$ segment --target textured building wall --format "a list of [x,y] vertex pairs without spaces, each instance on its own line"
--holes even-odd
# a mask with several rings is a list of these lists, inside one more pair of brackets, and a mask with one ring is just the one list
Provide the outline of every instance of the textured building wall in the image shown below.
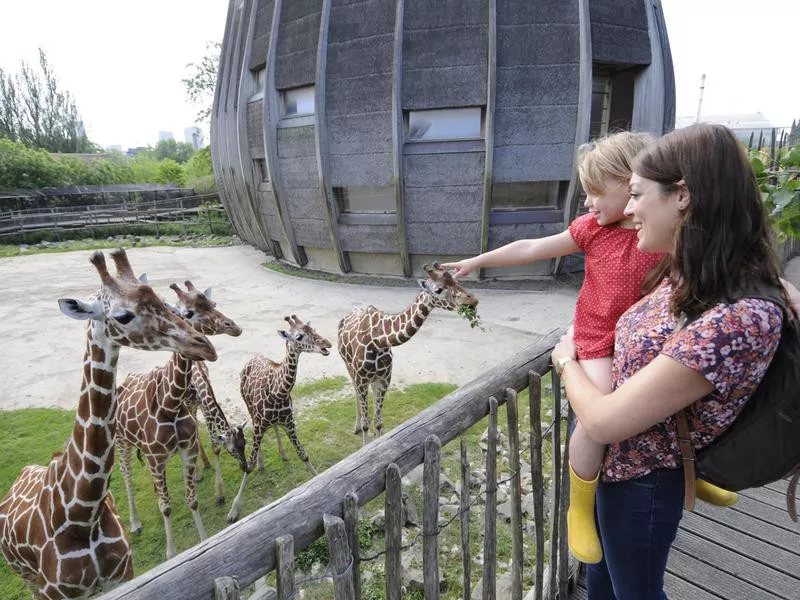
[[[563,230],[564,198],[555,206],[510,211],[491,206],[491,185],[524,182],[567,182],[571,178],[580,110],[579,73],[588,62],[618,70],[609,116],[628,120],[638,98],[667,103],[674,90],[663,22],[649,20],[643,0],[588,0],[592,47],[582,62],[579,0],[496,0],[496,26],[490,31],[491,0],[299,0],[246,0],[244,9],[232,0],[213,120],[216,134],[214,155],[222,197],[242,237],[258,244],[257,217],[287,258],[302,256],[303,247],[314,252],[315,263],[328,265],[338,254],[340,268],[364,272],[402,273],[403,255],[416,267],[425,259],[474,255],[481,250],[483,230],[490,249],[523,237],[539,237]],[[404,130],[411,111],[481,107],[484,126],[480,139],[426,142],[406,141]],[[317,114],[291,123],[280,115],[281,94],[287,89],[314,85],[319,92]],[[341,212],[341,189],[359,191],[374,187],[382,197],[382,214]],[[666,72],[666,93],[640,94],[643,85],[638,76],[653,60],[652,43],[667,51],[658,66]],[[239,86],[265,68],[268,89],[239,108]],[[254,159],[268,161],[274,182],[241,172],[260,165]],[[484,275],[546,273],[550,263],[520,269],[488,272]],[[494,78],[494,105],[489,116],[490,68]],[[397,6],[402,6],[402,29],[396,27]],[[235,131],[238,111],[247,111],[240,119],[239,132]],[[257,3],[251,17],[242,13]],[[278,39],[269,42],[275,24]],[[486,143],[493,154],[487,161]],[[320,37],[328,43],[318,49]]]

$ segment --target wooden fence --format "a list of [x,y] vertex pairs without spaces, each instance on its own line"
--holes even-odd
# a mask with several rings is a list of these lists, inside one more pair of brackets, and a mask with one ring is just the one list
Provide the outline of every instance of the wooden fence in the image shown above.
[[[390,600],[401,598],[401,554],[419,539],[402,546],[403,507],[401,477],[423,463],[423,503],[422,550],[425,599],[439,599],[439,491],[441,448],[489,415],[486,461],[482,598],[496,598],[496,556],[498,404],[506,403],[512,539],[511,598],[521,600],[524,588],[532,587],[525,599],[567,598],[571,577],[575,576],[569,563],[565,532],[565,519],[568,490],[566,463],[567,434],[558,378],[549,365],[551,350],[563,331],[554,329],[535,343],[449,395],[411,419],[279,499],[161,565],[100,597],[104,600],[158,600],[239,599],[241,589],[275,570],[278,599],[294,599],[298,589],[311,580],[295,579],[294,554],[325,534],[330,552],[329,572],[320,578],[332,579],[336,600],[361,598],[361,557],[357,549],[358,507],[385,492],[385,549],[370,559],[384,558],[385,597]],[[472,495],[465,440],[461,436],[460,505],[457,516],[460,524],[464,599],[470,599],[471,554],[469,550],[469,514],[477,499]],[[524,573],[520,467],[521,460],[530,460],[535,528],[535,567],[532,573]],[[521,449],[517,393],[528,387],[530,443],[527,453]],[[552,418],[542,423],[541,380],[549,372],[552,378]],[[544,441],[550,441],[552,461],[552,485],[545,491],[542,452]],[[551,514],[545,515],[545,493],[551,494]]]

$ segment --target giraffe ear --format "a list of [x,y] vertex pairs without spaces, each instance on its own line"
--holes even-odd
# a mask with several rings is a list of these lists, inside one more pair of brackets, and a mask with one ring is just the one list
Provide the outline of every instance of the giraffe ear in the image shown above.
[[82,320],[92,319],[95,320],[102,320],[104,315],[101,303],[97,301],[89,303],[80,300],[63,298],[58,300],[60,310],[67,316],[75,319]]
[[294,337],[290,334],[284,330],[277,330],[278,335],[282,338],[286,340],[294,340]]
[[426,279],[417,279],[417,282],[420,288],[425,291],[429,291],[429,289],[426,283]]
[[146,273],[142,273],[139,277],[138,279],[140,283],[147,285],[148,283],[148,279]]
[[209,300],[211,300],[212,290],[211,286],[210,288],[209,286],[203,293],[205,297]]

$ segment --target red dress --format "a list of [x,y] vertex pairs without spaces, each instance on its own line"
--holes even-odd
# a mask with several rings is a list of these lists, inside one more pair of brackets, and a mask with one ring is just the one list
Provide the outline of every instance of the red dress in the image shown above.
[[615,226],[599,226],[593,213],[576,218],[569,226],[570,235],[585,254],[585,277],[576,305],[574,323],[574,335],[579,359],[592,359],[612,356],[614,351],[614,333],[617,321],[622,314],[641,298],[643,282],[650,271],[665,256],[660,253],[647,253],[637,250],[637,230]]

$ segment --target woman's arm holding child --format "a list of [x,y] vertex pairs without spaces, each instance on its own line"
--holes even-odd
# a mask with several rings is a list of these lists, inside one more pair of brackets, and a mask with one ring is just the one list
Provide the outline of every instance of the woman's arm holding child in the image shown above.
[[471,258],[451,263],[442,263],[441,268],[446,269],[455,269],[453,276],[457,278],[463,277],[480,268],[500,267],[521,265],[582,251],[571,236],[569,229],[558,234],[542,238],[518,240],[496,249]]

